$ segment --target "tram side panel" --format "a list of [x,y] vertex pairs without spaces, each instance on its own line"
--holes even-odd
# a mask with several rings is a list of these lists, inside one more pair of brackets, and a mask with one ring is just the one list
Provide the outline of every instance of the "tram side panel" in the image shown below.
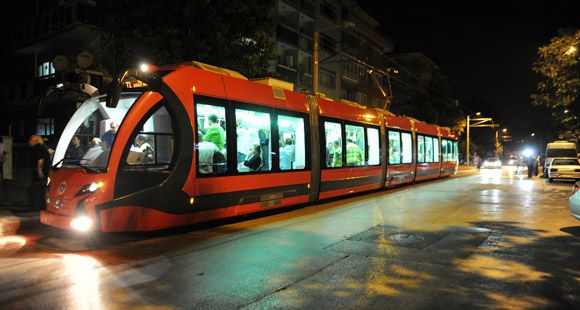
[[387,168],[386,187],[390,187],[414,182],[415,166],[415,149],[413,141],[412,123],[408,118],[392,115],[385,115],[386,132],[387,148]]
[[436,126],[420,122],[414,122],[415,129],[416,143],[416,160],[417,162],[415,176],[415,181],[425,180],[429,179],[438,178],[440,174],[439,143],[438,132]]
[[319,198],[324,199],[377,189],[383,187],[385,168],[381,159],[381,133],[379,117],[378,113],[352,104],[335,102],[318,98],[320,117],[320,141],[321,153],[320,159],[321,172]]

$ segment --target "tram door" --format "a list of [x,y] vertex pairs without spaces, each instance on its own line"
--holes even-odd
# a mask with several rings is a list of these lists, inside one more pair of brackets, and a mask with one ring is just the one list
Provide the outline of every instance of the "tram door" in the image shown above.
[[158,105],[151,110],[142,120],[137,126],[124,149],[119,166],[115,190],[115,198],[120,197],[140,191],[161,184],[170,174],[174,165],[174,151],[175,145],[174,141],[173,122],[171,116],[163,105]]

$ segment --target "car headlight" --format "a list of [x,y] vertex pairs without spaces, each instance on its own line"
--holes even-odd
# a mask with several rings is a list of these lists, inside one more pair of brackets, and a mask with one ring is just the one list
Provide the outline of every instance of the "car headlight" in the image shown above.
[[88,184],[87,184],[82,187],[81,188],[77,194],[76,193],[77,196],[87,194],[96,192],[98,189],[103,187],[104,186],[104,182],[100,181],[102,182],[95,182]]
[[80,231],[87,231],[91,229],[93,221],[88,216],[82,215],[84,216],[79,216],[75,218],[71,221],[70,226],[74,229]]

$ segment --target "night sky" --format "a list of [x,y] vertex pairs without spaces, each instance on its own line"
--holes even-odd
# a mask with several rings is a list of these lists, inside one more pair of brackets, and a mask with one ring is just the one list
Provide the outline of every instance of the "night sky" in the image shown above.
[[[569,27],[576,28],[580,27],[580,1],[516,1],[515,3],[490,1],[480,2],[467,1],[450,3],[443,1],[429,2],[401,1],[395,2],[370,1],[356,1],[364,10],[381,23],[381,31],[393,40],[396,53],[418,51],[422,52],[435,62],[450,79],[456,90],[461,103],[471,102],[474,97],[492,106],[497,112],[502,126],[511,127],[532,127],[544,114],[530,105],[530,94],[534,92],[539,77],[531,71],[532,64],[536,57],[538,47],[548,44],[551,38],[558,35],[558,29]],[[472,111],[479,107],[471,107]]]

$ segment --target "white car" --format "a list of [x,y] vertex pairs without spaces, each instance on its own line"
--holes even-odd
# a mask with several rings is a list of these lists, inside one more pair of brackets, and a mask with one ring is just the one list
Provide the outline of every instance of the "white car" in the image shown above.
[[553,158],[547,168],[548,174],[548,181],[551,183],[555,179],[565,179],[580,180],[580,161],[576,158],[569,157],[571,158]]
[[498,158],[489,158],[485,160],[482,165],[482,168],[500,168],[502,167],[502,163],[500,159]]
[[572,217],[573,215],[576,219],[580,220],[580,190],[579,192],[580,186],[580,182],[576,182],[573,188],[573,192],[569,199],[569,206]]

